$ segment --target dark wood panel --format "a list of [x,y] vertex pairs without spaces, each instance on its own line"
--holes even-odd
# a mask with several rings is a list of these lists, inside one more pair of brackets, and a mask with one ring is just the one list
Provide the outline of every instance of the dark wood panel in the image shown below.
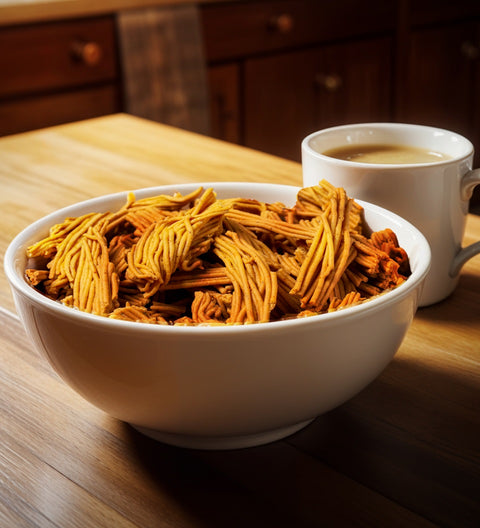
[[476,24],[467,23],[438,28],[413,31],[410,35],[407,44],[407,63],[403,79],[401,79],[398,97],[398,119],[402,121],[444,127],[472,138],[473,132],[473,109],[478,98],[474,80],[475,59],[470,57],[466,48],[468,42],[475,42]]
[[89,118],[114,113],[121,110],[119,89],[113,85],[106,85],[82,90],[16,99],[6,102],[0,102],[0,135],[6,135]]
[[[115,79],[118,70],[113,17],[100,17],[94,18],[5,28],[1,28],[0,35],[0,96],[15,95],[54,88],[72,87],[82,84]],[[92,53],[98,52],[98,56],[90,56],[91,64],[79,57],[81,46],[87,42],[96,46]]]
[[317,129],[351,122],[385,120],[390,118],[391,43],[390,39],[377,39],[361,42],[343,44],[246,61],[245,70],[245,142],[248,146],[300,161],[300,144],[303,137]]
[[202,6],[202,19],[207,57],[211,61],[235,57],[242,57],[253,54],[317,43],[338,39],[384,32],[395,29],[396,7],[395,2],[385,2],[378,0],[370,1],[368,9],[354,0],[339,0],[335,2],[320,2],[316,0],[275,0],[271,1],[245,2],[218,4],[209,4]]
[[220,139],[235,143],[240,143],[241,126],[240,121],[240,80],[239,65],[234,63],[223,65],[210,67],[208,71],[211,131],[211,136]]
[[476,16],[480,16],[480,2],[477,0],[457,0],[453,2],[450,0],[408,0],[409,22],[413,27],[418,26],[422,26],[469,19]]

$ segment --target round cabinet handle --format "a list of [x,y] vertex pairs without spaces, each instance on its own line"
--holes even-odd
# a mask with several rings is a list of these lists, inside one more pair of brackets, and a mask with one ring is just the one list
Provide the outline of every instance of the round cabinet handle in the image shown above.
[[102,58],[102,50],[99,44],[93,41],[75,41],[72,45],[71,51],[74,58],[78,61],[82,63],[87,66],[94,66],[98,65]]
[[268,28],[279,33],[284,34],[290,33],[293,29],[294,25],[294,19],[291,14],[285,13],[273,16],[270,20],[268,24]]
[[343,86],[343,81],[340,75],[334,73],[330,74],[320,74],[315,75],[315,83],[317,87],[325,90],[329,92],[336,92]]
[[463,56],[470,60],[475,60],[479,58],[480,54],[480,50],[479,46],[478,46],[473,43],[469,41],[464,41],[461,45],[461,52]]

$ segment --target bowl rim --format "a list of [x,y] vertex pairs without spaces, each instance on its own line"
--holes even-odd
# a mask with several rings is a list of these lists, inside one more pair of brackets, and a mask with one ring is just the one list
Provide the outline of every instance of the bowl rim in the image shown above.
[[[353,319],[365,316],[371,312],[381,309],[405,297],[423,281],[430,267],[431,259],[430,246],[422,233],[412,224],[395,213],[371,203],[355,199],[364,208],[381,214],[396,222],[405,226],[415,238],[425,256],[414,270],[408,280],[399,286],[361,304],[331,312],[305,317],[259,323],[224,325],[162,325],[112,319],[80,311],[48,298],[29,285],[23,276],[18,273],[15,265],[18,260],[17,255],[36,239],[35,234],[42,230],[47,232],[50,227],[69,216],[75,216],[74,211],[85,208],[96,211],[95,206],[102,206],[116,200],[126,200],[129,193],[134,193],[137,198],[147,196],[177,192],[184,194],[200,187],[213,189],[218,192],[231,190],[235,188],[258,191],[262,190],[267,191],[272,187],[295,195],[303,187],[281,184],[246,182],[189,182],[185,183],[154,186],[102,195],[68,205],[43,216],[26,227],[15,236],[8,246],[4,258],[4,269],[10,286],[36,305],[63,318],[70,319],[85,324],[114,329],[120,332],[131,330],[140,330],[146,333],[152,332],[161,335],[165,332],[180,336],[185,333],[195,336],[253,333],[293,328],[314,324],[321,326],[343,321],[344,318]],[[236,192],[235,196],[244,197]]]

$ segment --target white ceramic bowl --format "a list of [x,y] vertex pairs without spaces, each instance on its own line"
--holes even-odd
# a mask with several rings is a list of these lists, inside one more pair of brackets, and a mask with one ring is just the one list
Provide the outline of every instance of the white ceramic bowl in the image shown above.
[[[429,246],[422,234],[405,220],[379,207],[363,202],[366,221],[373,230],[391,227],[410,256],[412,275],[398,288],[363,304],[339,311],[307,318],[241,326],[200,327],[160,326],[104,318],[68,308],[41,295],[24,281],[25,248],[48,234],[49,227],[67,218],[89,212],[113,210],[125,204],[126,192],[90,200],[62,209],[39,220],[20,233],[7,248],[4,265],[19,315],[30,338],[64,381],[87,400],[110,415],[129,423],[145,434],[164,442],[183,447],[214,449],[238,448],[265,443],[287,436],[303,427],[316,417],[350,399],[380,374],[396,353],[414,317],[422,284],[430,264]],[[246,197],[294,205],[298,187],[245,183],[203,183],[204,188],[214,187],[219,197]],[[200,184],[184,184],[144,189],[136,192],[137,197],[176,192],[187,193],[197,188]]]

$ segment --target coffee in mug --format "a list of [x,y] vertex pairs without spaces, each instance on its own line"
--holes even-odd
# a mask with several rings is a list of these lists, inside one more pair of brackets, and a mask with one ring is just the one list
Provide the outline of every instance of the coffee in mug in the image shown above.
[[[424,306],[439,302],[451,294],[456,286],[461,268],[466,261],[480,252],[480,241],[462,249],[462,243],[470,199],[474,188],[480,183],[480,169],[472,170],[474,148],[469,140],[453,132],[428,126],[392,123],[367,123],[338,126],[312,133],[302,141],[303,186],[314,186],[323,178],[337,187],[343,187],[350,197],[379,205],[396,213],[412,223],[425,235],[432,249],[432,264],[426,279],[419,305]],[[353,157],[366,151],[375,152],[376,162]],[[435,158],[424,159],[425,151]],[[388,158],[384,156],[386,152],[385,146],[389,147]],[[352,159],[344,159],[345,153]]]
[[350,145],[334,148],[323,152],[324,155],[347,161],[359,163],[388,164],[405,164],[432,163],[451,158],[448,155],[427,149],[420,148],[408,145],[386,144],[364,144],[360,145]]

